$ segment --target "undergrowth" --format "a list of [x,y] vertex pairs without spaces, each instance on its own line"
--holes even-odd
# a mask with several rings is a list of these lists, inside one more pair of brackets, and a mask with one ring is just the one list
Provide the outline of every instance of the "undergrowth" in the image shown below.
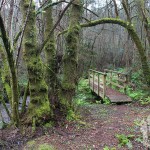
[[79,82],[76,92],[76,94],[73,100],[75,106],[87,105],[93,103],[93,101],[96,101],[96,96],[94,96],[91,92],[90,88],[89,87],[89,83],[88,79],[84,79],[82,78]]
[[133,147],[131,140],[136,136],[132,135],[128,135],[120,134],[116,134],[116,138],[118,139],[119,143],[118,147],[119,145],[120,149],[122,146],[126,146],[129,148],[127,149],[132,149]]
[[[126,93],[130,98],[131,96],[132,100],[137,101],[141,102],[139,103],[144,105],[146,104],[150,104],[150,89],[146,86],[143,75],[141,70],[139,70],[135,72],[132,72],[132,74],[130,74],[129,80],[129,84],[126,88]],[[111,87],[116,90],[118,90],[122,93],[124,93],[124,90],[123,89],[119,89],[115,86],[112,85]],[[112,79],[113,82],[117,82],[117,80],[116,79]],[[124,72],[122,71],[125,69],[121,69],[121,71],[119,69],[119,72]]]

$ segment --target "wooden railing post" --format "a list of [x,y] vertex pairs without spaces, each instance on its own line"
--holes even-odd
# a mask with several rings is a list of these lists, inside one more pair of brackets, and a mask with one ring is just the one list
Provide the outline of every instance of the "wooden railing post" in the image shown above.
[[104,74],[103,77],[103,100],[105,98],[106,92],[106,74]]
[[119,82],[120,77],[119,79],[120,75],[121,74],[117,73],[117,80],[118,86],[120,81]]
[[124,92],[126,95],[127,91],[127,87],[128,79],[128,75],[126,73],[125,77],[124,88]]
[[112,80],[112,70],[110,73],[110,86],[112,86],[112,82],[111,84]]
[[90,73],[91,71],[90,70],[88,71],[89,75],[89,88],[90,86],[90,81],[91,83],[90,78]]
[[93,70],[93,92],[94,90],[94,78],[95,74]]
[[100,93],[100,86],[99,88],[100,84],[100,74],[98,72],[98,96],[100,96],[99,91]]

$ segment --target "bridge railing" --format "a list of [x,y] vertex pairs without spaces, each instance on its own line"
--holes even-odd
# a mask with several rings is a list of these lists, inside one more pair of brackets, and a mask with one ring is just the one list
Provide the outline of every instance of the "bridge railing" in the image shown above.
[[116,71],[105,69],[104,70],[104,71],[107,75],[107,82],[111,87],[113,85],[114,86],[118,88],[119,88],[123,89],[124,93],[126,93],[126,89],[128,81],[128,75],[124,73],[121,73]]
[[99,96],[103,98],[105,98],[106,92],[106,75],[107,77],[106,73],[97,71],[95,70],[90,69],[89,72],[89,83],[90,89],[94,92]]

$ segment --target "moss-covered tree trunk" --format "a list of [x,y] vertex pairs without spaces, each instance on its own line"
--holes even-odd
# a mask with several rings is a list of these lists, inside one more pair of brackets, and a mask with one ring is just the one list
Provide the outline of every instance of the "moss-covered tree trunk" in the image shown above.
[[63,62],[63,74],[62,89],[60,97],[61,102],[63,111],[66,113],[71,109],[72,109],[72,99],[75,93],[76,86],[77,82],[77,75],[78,57],[78,52],[80,36],[80,24],[79,22],[81,18],[82,12],[81,0],[75,0],[72,5],[72,6],[70,14],[70,21],[69,28],[65,36],[66,40],[66,49],[64,53]]
[[[43,66],[38,49],[37,48],[36,28],[36,22],[35,5],[33,1],[32,2],[29,14],[28,20],[25,31],[24,38],[24,52],[23,50],[24,55],[24,59],[26,63],[28,72],[29,83],[30,97],[30,103],[27,112],[27,117],[26,122],[28,123],[32,123],[32,121],[37,124],[44,122],[45,119],[49,119],[51,114],[50,107],[48,99],[48,89],[46,83],[44,79],[45,73],[44,75],[44,70]],[[24,18],[25,20],[26,14],[26,13],[28,10],[30,4],[30,0],[22,0],[22,10]]]
[[[10,119],[11,119],[11,115],[7,107],[4,99],[4,96],[3,93],[4,95],[3,88],[4,90],[3,85],[3,80],[2,79],[3,75],[2,71],[3,73],[3,69],[4,68],[0,67],[0,101],[3,105],[6,111],[6,112]],[[3,51],[2,53],[1,49],[2,48],[0,44],[0,57],[1,55],[0,60],[0,66],[3,66],[3,62],[2,64],[3,60],[2,55]]]
[[10,72],[11,80],[12,97],[12,120],[14,125],[19,126],[19,120],[18,105],[19,101],[18,88],[18,84],[17,75],[16,71],[15,66],[13,55],[13,50],[12,50],[10,42],[8,37],[6,31],[3,20],[1,14],[0,15],[0,26],[1,36],[4,44],[6,55],[6,57],[7,59]]
[[[2,95],[2,88],[3,90],[2,83],[2,74],[1,76],[2,71],[2,67],[0,67],[0,100],[1,100],[3,96]],[[2,66],[2,65],[1,52],[0,50],[0,66]],[[0,47],[1,49],[1,44]]]
[[4,89],[6,92],[10,105],[12,106],[12,90],[10,85],[11,81],[10,78],[10,74],[8,62],[6,57],[4,53],[4,52],[3,48],[4,49],[0,44],[0,52],[2,61],[1,70],[1,77]]
[[144,24],[144,26],[147,38],[149,45],[150,47],[150,24],[149,26],[150,22],[150,20],[149,22],[150,18],[147,14],[147,11],[145,7],[145,1],[143,0],[137,0],[135,1],[138,9],[138,13],[140,16],[141,20]]
[[[51,105],[52,111],[53,109],[54,116],[55,118],[56,113],[55,113],[59,106],[58,97],[58,90],[57,83],[56,68],[57,70],[56,61],[56,48],[55,43],[54,32],[53,32],[50,37],[48,42],[47,43],[44,48],[46,57],[46,81],[48,85],[48,90],[49,100]],[[52,7],[49,7],[46,11],[44,15],[45,23],[45,30],[44,35],[45,39],[46,39],[53,27],[53,22],[52,11]],[[49,3],[52,3],[52,0],[50,0]]]

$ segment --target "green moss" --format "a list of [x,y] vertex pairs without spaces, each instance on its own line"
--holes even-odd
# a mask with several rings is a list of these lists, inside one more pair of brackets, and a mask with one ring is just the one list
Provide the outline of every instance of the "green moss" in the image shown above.
[[32,140],[30,141],[28,141],[24,149],[27,150],[35,150],[36,146],[36,141]]
[[69,83],[64,82],[63,84],[62,82],[62,88],[66,90],[71,90],[75,89],[76,85],[75,87],[75,84]]
[[38,150],[55,150],[55,148],[53,146],[46,143],[44,144],[42,144],[38,146]]
[[44,127],[49,128],[50,128],[54,126],[54,122],[51,121],[49,122],[44,125]]
[[47,143],[42,144],[38,144],[36,141],[32,140],[32,141],[27,142],[27,144],[24,149],[27,150],[57,150],[54,148],[55,147]]
[[33,140],[31,141],[30,141],[26,144],[29,146],[33,146],[35,143],[35,141]]
[[38,117],[40,117],[44,116],[51,113],[50,112],[49,102],[48,101],[46,102],[39,108],[35,111]]
[[67,119],[69,121],[79,120],[80,116],[76,114],[73,110],[69,110],[67,114],[66,120]]
[[11,104],[12,96],[12,90],[10,85],[11,81],[10,72],[8,62],[2,47],[0,44],[0,50],[2,57],[3,62],[2,60],[2,65],[1,76],[2,82],[6,91],[10,104]]

